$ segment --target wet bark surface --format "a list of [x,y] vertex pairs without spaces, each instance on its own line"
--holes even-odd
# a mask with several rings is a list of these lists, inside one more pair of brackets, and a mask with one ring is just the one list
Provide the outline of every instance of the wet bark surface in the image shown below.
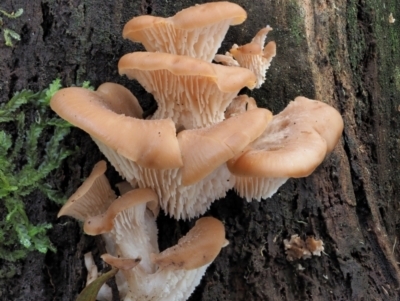
[[[388,14],[400,12],[400,4],[395,1],[341,0],[330,1],[318,0],[247,1],[237,0],[249,12],[245,24],[231,28],[219,52],[224,53],[233,43],[246,44],[261,27],[268,24],[274,28],[267,39],[276,41],[278,54],[268,71],[266,83],[258,90],[248,92],[259,104],[277,113],[298,95],[325,101],[341,111],[345,124],[343,137],[336,148],[312,175],[304,179],[290,179],[271,199],[248,203],[230,191],[225,199],[216,201],[207,214],[223,220],[229,242],[212,265],[189,300],[398,300],[400,283],[399,260],[400,158],[400,111],[400,22],[389,23]],[[21,34],[21,41],[8,48],[0,39],[0,102],[4,102],[21,89],[41,90],[59,76],[65,86],[89,80],[95,86],[107,81],[120,83],[131,89],[145,107],[149,107],[151,98],[138,84],[118,75],[117,63],[122,54],[143,49],[141,45],[122,40],[122,27],[131,17],[146,14],[169,16],[187,6],[208,1],[189,1],[59,0],[53,1],[1,0],[0,8],[10,12],[24,7],[24,14],[19,18],[3,24]],[[68,218],[56,219],[58,207],[38,192],[26,197],[26,209],[33,222],[51,222],[54,226],[48,233],[58,252],[45,254],[34,253],[15,265],[15,277],[0,279],[0,300],[74,300],[84,286],[86,274],[83,263],[83,254],[90,250],[97,256],[101,251],[101,241],[83,235],[78,223]],[[75,128],[63,143],[70,147],[79,146],[80,150],[66,160],[62,167],[53,174],[52,184],[70,196],[102,156],[86,134]],[[286,259],[282,240],[293,234],[314,235],[325,242],[325,253],[320,257],[290,262]],[[158,221],[161,250],[172,245],[193,226],[194,222],[176,221],[162,215]],[[111,167],[107,174],[113,184],[120,180]]]

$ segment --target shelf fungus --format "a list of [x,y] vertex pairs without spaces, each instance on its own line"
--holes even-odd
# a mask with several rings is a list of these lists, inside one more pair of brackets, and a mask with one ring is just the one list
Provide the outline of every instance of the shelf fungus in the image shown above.
[[265,80],[265,75],[270,65],[272,60],[276,55],[276,44],[273,40],[264,46],[265,41],[267,34],[273,29],[269,26],[266,26],[257,33],[250,43],[240,46],[234,44],[229,52],[224,55],[216,55],[214,58],[215,61],[228,66],[240,66],[251,70],[257,76],[257,83],[256,88],[260,88]]
[[332,151],[339,140],[343,130],[343,121],[339,112],[332,107],[322,102],[302,97],[297,97],[280,113],[274,116],[272,120],[267,126],[265,131],[241,153],[231,159],[227,163],[228,168],[235,177],[235,189],[241,197],[245,197],[249,202],[252,198],[259,200],[272,196],[281,185],[290,177],[298,178],[310,175],[324,159],[327,154]]
[[175,16],[167,18],[157,17],[148,15],[135,17],[126,24],[123,30],[123,37],[143,44],[147,51],[152,52],[159,52],[190,56],[210,62],[220,46],[230,26],[241,24],[246,19],[247,15],[246,11],[238,5],[230,2],[211,2],[190,7],[178,12]]
[[189,57],[164,53],[134,52],[123,56],[119,62],[118,67],[120,75],[126,75],[131,79],[136,79],[146,90],[153,95],[159,107],[150,119],[160,119],[171,118],[178,128],[192,129],[205,127],[224,120],[224,111],[242,88],[247,87],[251,89],[255,87],[256,78],[252,71],[242,68],[229,67],[210,63],[202,60]]

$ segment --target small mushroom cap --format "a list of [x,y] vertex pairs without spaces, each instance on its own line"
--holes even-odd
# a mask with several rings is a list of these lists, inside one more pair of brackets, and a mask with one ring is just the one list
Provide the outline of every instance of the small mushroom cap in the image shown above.
[[[262,55],[264,54],[264,44],[267,34],[273,29],[269,26],[267,26],[259,30],[259,31],[252,40],[251,42],[242,46],[234,46],[230,51],[230,52],[235,58],[239,55],[241,54]],[[273,46],[270,46],[270,51],[272,47]]]
[[152,254],[151,258],[153,262],[162,268],[167,269],[179,269],[190,270],[198,268],[212,262],[220,252],[221,248],[227,244],[225,237],[225,230],[222,222],[212,217],[203,217],[198,220],[193,228],[182,238],[178,242],[176,246],[169,248],[158,254]]
[[235,45],[231,48],[230,53],[238,62],[241,67],[245,67],[254,72],[257,77],[257,84],[256,88],[261,87],[265,80],[265,74],[270,65],[271,61],[276,54],[276,46],[275,42],[269,42],[264,48],[264,44],[266,37],[267,33],[273,29],[268,26],[259,31],[253,39],[252,42],[242,46]]
[[[154,168],[175,168],[181,166],[182,162],[173,121],[169,119],[161,120],[142,120],[125,115],[130,114],[135,117],[141,114],[138,110],[136,98],[124,87],[114,84],[101,85],[100,92],[94,92],[83,88],[73,87],[62,89],[52,97],[50,106],[59,116],[85,131],[93,137],[126,158],[136,162],[143,167]],[[111,95],[117,95],[112,100]],[[129,103],[131,108],[126,109]]]
[[99,161],[94,167],[90,175],[67,201],[58,213],[58,217],[65,215],[71,216],[82,221],[91,216],[94,216],[107,210],[108,207],[116,197],[116,196],[104,174],[106,170],[107,166],[105,161]]
[[279,177],[283,178],[294,177],[305,177],[312,173],[325,157],[336,145],[343,131],[343,121],[339,112],[332,107],[322,102],[309,99],[302,97],[297,97],[294,101],[289,104],[280,114],[276,115],[268,125],[264,133],[249,146],[245,152],[228,161],[227,165],[230,171],[237,176],[270,177]]
[[245,148],[253,141],[262,134],[265,129],[272,118],[272,113],[266,109],[256,108],[225,120],[217,124],[207,128],[191,130],[184,130],[178,134],[178,138],[183,160],[183,167],[181,167],[182,175],[182,184],[187,186],[196,183],[214,171],[215,169],[240,152]]
[[225,118],[229,118],[237,115],[250,110],[257,108],[257,105],[255,99],[251,97],[249,97],[245,94],[241,95],[239,95],[233,99],[231,103],[227,108],[225,112]]
[[314,237],[310,236],[308,238],[307,236],[305,243],[307,248],[313,255],[317,256],[321,256],[321,252],[325,251],[324,250],[324,244],[322,240],[320,239],[315,239]]
[[[86,234],[91,235],[98,235],[103,233],[107,233],[111,231],[114,225],[114,219],[120,212],[125,210],[131,207],[141,204],[151,202],[158,204],[158,196],[152,189],[142,188],[129,191],[113,202],[105,212],[99,215],[88,218],[85,220],[83,229]],[[157,206],[151,206],[154,207],[159,207]]]
[[215,55],[213,60],[218,63],[220,63],[223,65],[227,66],[231,66],[240,67],[239,63],[232,57],[228,51],[225,55],[217,54]]
[[142,119],[143,111],[138,101],[134,95],[126,88],[118,84],[107,82],[102,84],[97,88],[96,93],[101,94],[103,102],[117,114],[124,115],[140,119]]
[[[233,92],[247,86],[250,89],[254,88],[256,81],[255,75],[251,71],[244,68],[236,67],[235,68],[209,63],[205,61],[187,56],[183,56],[166,53],[152,52],[135,52],[122,56],[118,64],[118,67],[120,75],[126,75],[131,79],[137,79],[139,72],[166,70],[172,74],[178,76],[186,76],[201,77],[205,80],[209,80],[215,83],[222,92]],[[166,82],[169,78],[162,78],[161,80]],[[147,90],[148,85],[141,83]],[[151,93],[152,91],[147,91]]]
[[286,257],[288,261],[292,261],[300,259],[307,259],[311,258],[311,254],[309,250],[306,247],[306,245],[304,241],[296,234],[295,234],[291,236],[290,240],[284,239],[285,254],[288,256]]
[[135,267],[140,263],[141,259],[140,257],[136,258],[126,258],[116,257],[106,253],[101,256],[102,259],[108,264],[121,270],[129,270]]

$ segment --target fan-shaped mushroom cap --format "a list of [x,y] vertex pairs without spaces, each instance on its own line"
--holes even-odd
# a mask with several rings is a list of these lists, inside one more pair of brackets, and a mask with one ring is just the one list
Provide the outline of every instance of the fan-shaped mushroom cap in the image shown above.
[[247,15],[243,8],[236,4],[228,2],[213,2],[190,7],[178,12],[175,16],[168,18],[149,16],[143,16],[135,17],[126,24],[123,30],[123,37],[143,44],[147,51],[154,52],[161,52],[194,57],[208,61],[211,61],[220,46],[223,39],[230,25],[236,25],[241,23],[246,19]]
[[[175,126],[171,119],[157,120],[142,120],[135,118],[142,112],[138,108],[137,100],[127,89],[119,85],[110,83],[101,86],[98,92],[76,87],[61,89],[52,97],[50,105],[55,112],[67,121],[89,133],[103,151],[115,152],[120,155],[143,166],[154,168],[172,168],[181,166],[182,162],[176,136]],[[170,150],[165,153],[165,149]]]
[[[290,177],[305,177],[312,173],[325,157],[336,145],[341,135],[343,128],[343,121],[338,111],[332,107],[322,102],[308,99],[304,97],[298,97],[289,104],[280,114],[276,115],[268,125],[264,133],[251,144],[245,152],[228,161],[228,168],[236,177],[236,188],[240,194],[248,199],[266,197],[270,196],[270,188],[268,194],[264,193],[252,196],[249,186],[252,178],[256,181],[265,181],[281,182]],[[261,182],[257,182],[256,186],[261,186]],[[274,187],[277,185],[268,183]]]
[[94,167],[90,175],[89,176],[72,196],[71,196],[58,213],[58,217],[65,215],[71,216],[83,222],[86,218],[100,214],[107,210],[110,204],[115,200],[116,196],[104,174],[106,170],[106,161],[99,161]]
[[255,73],[257,77],[257,84],[256,88],[260,88],[265,80],[265,75],[266,71],[269,67],[273,57],[275,57],[276,53],[276,46],[275,42],[269,42],[264,48],[264,43],[268,32],[272,30],[271,26],[267,26],[259,31],[253,39],[251,43],[241,46],[234,45],[230,51],[231,55],[236,59],[241,67],[244,67],[249,69]]
[[251,142],[261,135],[272,118],[272,113],[266,109],[256,108],[254,109],[223,121],[223,122],[207,128],[192,130],[184,130],[178,134],[178,139],[182,155],[183,165],[180,169],[182,174],[182,184],[185,186],[194,184],[204,178],[211,173],[218,167],[247,147]]
[[154,263],[163,268],[174,269],[182,269],[189,270],[198,268],[212,262],[219,253],[221,249],[226,243],[224,226],[220,221],[212,217],[203,217],[198,220],[193,228],[184,237],[179,240],[177,245],[165,250],[158,254],[154,254],[150,257]]
[[[86,234],[93,235],[98,235],[103,233],[107,233],[111,231],[114,225],[114,219],[120,212],[137,205],[150,202],[158,204],[158,197],[156,193],[150,189],[142,188],[144,189],[135,189],[127,192],[119,198],[112,203],[105,212],[99,215],[87,218],[84,223],[84,230]],[[158,209],[152,214],[158,214]],[[159,206],[151,206],[152,208],[156,208]]]
[[230,67],[213,64],[194,58],[164,53],[135,52],[123,56],[120,60],[118,66],[120,75],[126,74],[130,79],[136,79],[148,92],[153,94],[158,104],[158,108],[151,119],[172,118],[177,125],[189,129],[203,127],[216,123],[224,119],[224,111],[231,101],[243,87],[254,88],[256,81],[256,76],[248,69],[237,67]]

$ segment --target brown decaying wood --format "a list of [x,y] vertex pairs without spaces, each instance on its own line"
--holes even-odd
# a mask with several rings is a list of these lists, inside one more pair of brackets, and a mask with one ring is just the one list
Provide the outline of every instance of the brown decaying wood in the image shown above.
[[[260,90],[249,93],[262,105],[277,113],[294,97],[300,95],[326,101],[342,113],[345,124],[344,134],[338,146],[314,174],[305,179],[289,180],[272,199],[261,202],[246,203],[232,193],[212,206],[209,214],[224,221],[229,244],[210,267],[190,300],[397,300],[399,296],[398,241],[400,171],[399,135],[400,115],[398,111],[400,78],[400,71],[395,72],[396,65],[400,66],[399,41],[393,41],[393,26],[399,31],[400,22],[388,23],[387,16],[400,10],[399,4],[392,1],[384,6],[382,0],[376,0],[372,10],[372,1],[312,0],[249,1],[234,0],[248,11],[248,20],[242,25],[231,28],[219,53],[225,53],[233,43],[247,44],[258,30],[268,24],[275,29],[268,38],[277,42],[277,54],[267,74],[267,80]],[[23,7],[25,13],[18,19],[5,21],[5,25],[20,33],[22,39],[12,48],[6,47],[0,39],[0,102],[4,102],[15,92],[24,88],[41,89],[59,75],[66,86],[89,79],[96,86],[106,81],[118,82],[130,88],[148,110],[151,99],[139,85],[117,75],[117,61],[123,54],[136,50],[144,50],[141,46],[121,39],[122,25],[133,16],[149,13],[161,16],[168,16],[185,7],[206,1],[116,0],[73,0],[49,1],[3,0],[0,8],[10,11]],[[26,261],[16,264],[17,275],[11,279],[0,279],[0,300],[74,300],[84,285],[85,273],[82,254],[92,250],[99,259],[98,241],[82,235],[78,224],[66,217],[56,219],[57,207],[38,192],[27,197],[27,211],[31,220],[36,223],[45,221],[55,223],[49,234],[59,252],[45,255],[31,254]],[[61,169],[55,173],[54,182],[70,196],[101,156],[93,143],[80,131],[74,130],[64,143],[73,147],[78,144],[81,151],[68,159]],[[301,236],[314,235],[324,241],[326,254],[306,261],[286,262],[282,240],[296,233]],[[160,245],[163,250],[172,245],[193,226],[193,222],[183,223],[162,216],[158,222],[160,230]],[[114,172],[107,172],[113,184],[119,181]],[[34,113],[26,112],[28,121],[32,121]],[[380,25],[382,32],[375,31]],[[299,262],[304,269],[298,269]]]

